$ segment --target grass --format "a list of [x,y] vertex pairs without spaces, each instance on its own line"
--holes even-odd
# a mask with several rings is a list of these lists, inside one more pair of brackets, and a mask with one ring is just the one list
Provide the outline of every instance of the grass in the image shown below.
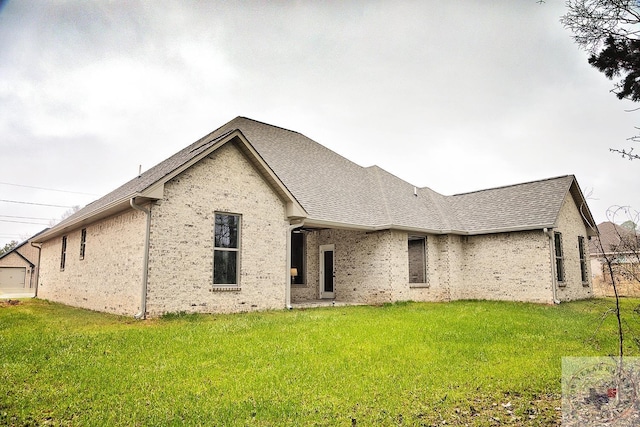
[[[150,322],[81,310],[39,300],[23,300],[17,305],[0,304],[0,425],[237,425],[276,426],[287,425],[348,426],[363,425],[559,425],[561,357],[616,354],[615,322],[612,315],[601,321],[603,313],[614,305],[611,300],[590,300],[552,306],[518,303],[470,301],[447,303],[406,303],[372,307],[365,306],[223,315],[190,315],[179,312]],[[626,326],[637,329],[639,317],[633,310],[640,300],[623,300]],[[638,355],[637,346],[627,339],[628,355]]]

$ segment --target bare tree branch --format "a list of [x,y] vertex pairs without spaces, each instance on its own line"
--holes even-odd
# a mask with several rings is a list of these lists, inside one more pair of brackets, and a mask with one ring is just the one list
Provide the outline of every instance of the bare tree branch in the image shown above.
[[[640,102],[640,2],[636,0],[566,0],[567,13],[560,20],[563,26],[572,32],[575,43],[590,54],[588,62],[611,80],[617,79],[611,91],[620,99],[626,99],[636,102]],[[640,159],[640,157],[631,150],[610,149],[630,160]],[[640,134],[627,139],[635,142],[640,142]]]
[[[610,148],[609,151],[621,154],[622,157],[631,160],[635,160],[640,159],[640,155],[635,153],[633,153],[633,147],[631,147],[628,151],[625,149],[616,149]],[[629,138],[629,140],[636,141],[636,142],[640,140],[640,136],[637,136]]]

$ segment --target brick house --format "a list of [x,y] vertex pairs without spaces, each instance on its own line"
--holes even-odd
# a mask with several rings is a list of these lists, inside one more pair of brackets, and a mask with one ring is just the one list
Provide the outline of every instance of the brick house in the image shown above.
[[595,234],[592,217],[576,179],[573,175],[446,197],[428,188],[417,188],[376,166],[361,167],[299,133],[244,118],[238,117],[33,239],[42,249],[39,297],[96,310],[142,317],[171,312],[233,312],[282,308],[322,299],[336,302],[374,304],[404,300],[445,301],[460,299],[516,300],[549,303],[589,297],[593,294],[584,241]]
[[618,295],[626,297],[640,297],[640,236],[635,232],[607,220],[597,225],[599,235],[590,241],[590,259],[594,292],[594,296],[615,296],[605,257],[612,261],[612,268],[616,281]]
[[24,241],[11,250],[1,255],[0,256],[0,297],[2,294],[25,293],[35,292],[37,272],[38,270],[39,252],[38,248],[31,246],[28,241]]

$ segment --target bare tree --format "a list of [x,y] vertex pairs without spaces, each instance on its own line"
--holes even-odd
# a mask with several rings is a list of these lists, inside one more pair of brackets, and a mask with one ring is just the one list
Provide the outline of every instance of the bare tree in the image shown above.
[[49,225],[49,226],[53,226],[59,223],[77,212],[81,209],[79,205],[75,205],[63,213],[59,219],[54,219],[50,220]]
[[[614,85],[612,92],[620,99],[626,99],[636,102],[640,102],[640,3],[636,0],[567,0],[566,4],[568,11],[561,19],[561,23],[573,33],[574,42],[590,54],[588,62],[604,74],[608,79],[621,78]],[[640,159],[640,155],[634,152],[633,146],[629,149],[610,149],[610,151],[618,153],[629,160]],[[627,139],[633,142],[640,142],[640,135],[636,135]]]
[[[640,213],[627,206],[614,206],[607,211],[608,226],[604,237],[601,229],[601,236],[595,240],[599,255],[603,261],[603,268],[608,269],[607,265],[611,263],[611,269],[615,277],[615,282],[605,270],[607,279],[618,285],[622,282],[631,282],[640,283],[640,236],[636,228],[640,217]],[[617,225],[620,221],[623,225]]]
[[[615,206],[608,209],[606,214],[609,226],[606,235],[601,231],[599,236],[595,238],[594,242],[603,266],[603,276],[607,277],[613,289],[615,298],[615,307],[612,311],[615,315],[617,323],[618,345],[618,356],[616,378],[616,389],[621,392],[625,374],[624,361],[624,332],[620,304],[620,291],[619,286],[621,280],[632,280],[640,283],[639,269],[640,265],[640,240],[635,226],[640,218],[640,213],[627,206]],[[622,220],[627,226],[620,226],[616,223]],[[615,398],[620,400],[621,396],[617,394]],[[628,224],[633,224],[632,228]]]

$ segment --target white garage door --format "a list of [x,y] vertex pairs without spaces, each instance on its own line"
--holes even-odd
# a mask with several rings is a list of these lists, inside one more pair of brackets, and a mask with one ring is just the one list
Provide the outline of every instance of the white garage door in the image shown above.
[[21,288],[25,287],[26,267],[0,267],[0,289]]

